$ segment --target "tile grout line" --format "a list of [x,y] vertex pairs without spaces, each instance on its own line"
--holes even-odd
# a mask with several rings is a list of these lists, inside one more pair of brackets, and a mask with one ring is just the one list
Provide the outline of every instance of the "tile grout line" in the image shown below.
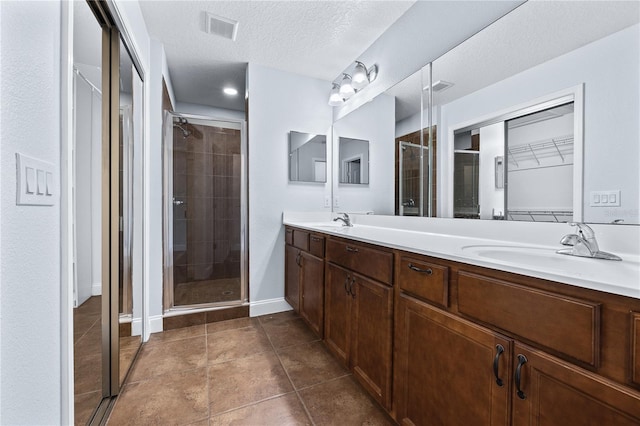
[[[280,355],[272,342],[271,337],[262,326],[262,322],[259,322],[268,339],[281,366],[287,377],[292,387],[308,418],[311,422],[312,426],[317,426],[313,418],[304,401],[298,391],[298,390],[293,382],[289,373],[282,362]],[[290,347],[297,346],[295,345],[291,345]]]

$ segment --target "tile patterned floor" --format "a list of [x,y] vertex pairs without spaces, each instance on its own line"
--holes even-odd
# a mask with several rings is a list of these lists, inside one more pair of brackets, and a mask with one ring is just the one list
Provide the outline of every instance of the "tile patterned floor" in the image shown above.
[[109,418],[110,425],[290,425],[388,425],[393,423],[350,374],[327,350],[301,319],[293,311],[256,318],[244,318],[173,330],[152,335],[148,343],[143,347]]

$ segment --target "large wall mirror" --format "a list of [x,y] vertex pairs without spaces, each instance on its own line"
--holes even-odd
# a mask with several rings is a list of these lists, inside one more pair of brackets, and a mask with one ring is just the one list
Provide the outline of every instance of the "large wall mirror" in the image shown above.
[[289,131],[289,180],[293,182],[319,182],[323,183],[327,181],[327,154],[326,135],[320,135],[294,131]]
[[434,61],[431,68],[420,70],[387,91],[386,95],[395,98],[395,164],[387,164],[394,172],[395,191],[394,214],[501,220],[558,221],[578,220],[593,223],[640,224],[639,164],[640,156],[640,83],[640,4],[636,2],[579,2],[527,2]]

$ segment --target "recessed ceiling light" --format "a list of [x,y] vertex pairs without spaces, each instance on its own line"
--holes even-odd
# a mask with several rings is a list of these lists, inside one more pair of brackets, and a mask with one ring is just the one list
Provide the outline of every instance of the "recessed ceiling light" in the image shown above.
[[226,95],[233,96],[237,95],[238,93],[238,92],[235,88],[229,87],[225,87],[223,90],[223,91]]

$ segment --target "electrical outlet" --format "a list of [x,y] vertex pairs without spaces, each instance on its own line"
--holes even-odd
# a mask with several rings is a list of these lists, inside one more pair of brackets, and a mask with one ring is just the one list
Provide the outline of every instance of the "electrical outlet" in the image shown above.
[[335,196],[334,199],[334,207],[339,207],[339,200],[338,196]]
[[331,198],[328,194],[324,199],[324,207],[326,208],[330,208],[331,206]]

